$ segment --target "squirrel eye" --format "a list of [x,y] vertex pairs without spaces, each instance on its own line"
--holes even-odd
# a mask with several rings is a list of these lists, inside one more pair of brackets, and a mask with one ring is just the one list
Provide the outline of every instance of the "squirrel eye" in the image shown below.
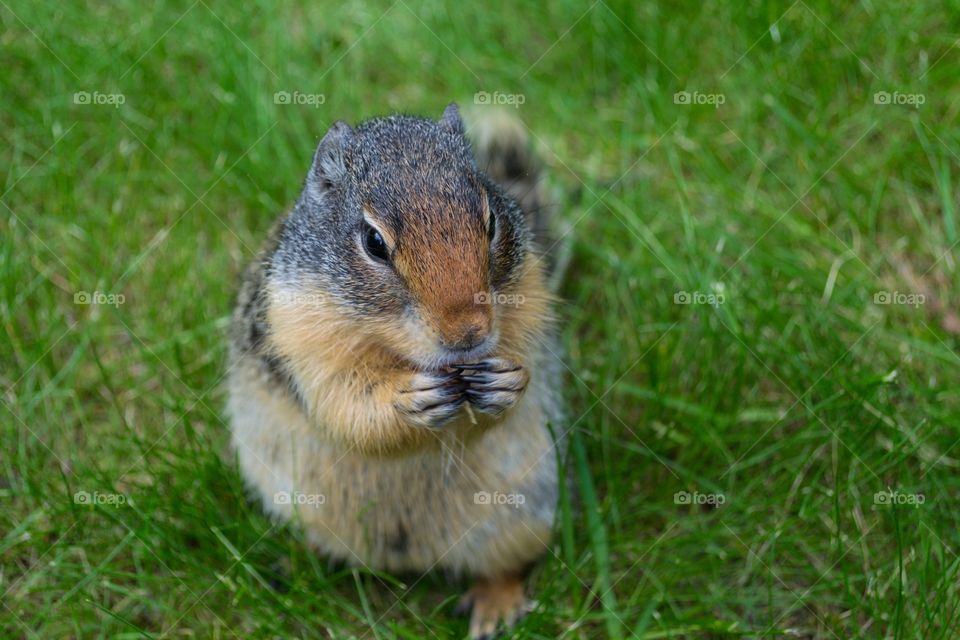
[[389,253],[385,242],[381,234],[373,226],[368,223],[364,222],[362,233],[363,245],[365,250],[373,259],[384,262],[389,262]]
[[488,231],[487,229],[488,239],[492,242],[495,235],[496,229],[496,218],[492,210],[489,213]]

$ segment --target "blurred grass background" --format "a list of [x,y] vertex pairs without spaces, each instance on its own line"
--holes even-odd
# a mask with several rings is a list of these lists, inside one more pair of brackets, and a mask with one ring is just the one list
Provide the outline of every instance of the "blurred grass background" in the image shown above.
[[[315,145],[330,123],[399,111],[437,117],[451,99],[471,107],[477,91],[524,96],[518,110],[545,156],[563,216],[574,225],[574,255],[562,308],[574,456],[570,460],[581,505],[563,510],[554,548],[534,574],[532,588],[540,605],[515,632],[521,638],[662,637],[951,638],[957,635],[960,516],[956,187],[960,150],[957,3],[708,2],[364,3],[83,2],[52,4],[0,1],[0,128],[3,187],[0,205],[0,634],[4,637],[164,637],[444,638],[464,635],[467,625],[450,614],[458,592],[437,575],[415,583],[331,566],[308,551],[295,527],[275,527],[249,502],[229,455],[223,414],[224,330],[239,272],[275,218],[295,200]],[[121,506],[77,504],[76,492],[124,495]],[[323,94],[322,106],[276,104],[274,94]],[[80,291],[124,297],[119,306],[74,304]],[[724,504],[677,504],[681,491]]]

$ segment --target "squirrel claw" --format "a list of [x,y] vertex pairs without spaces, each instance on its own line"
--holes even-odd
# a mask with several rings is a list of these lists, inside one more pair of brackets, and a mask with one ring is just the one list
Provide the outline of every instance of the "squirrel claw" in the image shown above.
[[423,376],[422,382],[424,386],[418,386],[400,391],[403,393],[412,393],[437,389],[447,387],[462,387],[462,384],[452,384],[459,383],[461,379],[459,372],[453,372],[428,375]]
[[[485,385],[484,390],[489,391],[517,391],[522,389],[525,383],[522,383],[522,376],[514,380],[500,380],[499,376],[488,374],[481,374],[477,375],[466,375],[461,378],[464,382],[475,383],[481,385]],[[511,386],[498,387],[488,386],[497,382],[503,382]]]
[[489,363],[463,363],[461,364],[455,364],[450,366],[453,368],[461,371],[464,370],[470,370],[483,371],[490,370],[491,366]]
[[517,371],[523,368],[503,358],[492,358],[479,363],[464,363],[452,365],[452,368],[462,371],[468,370],[494,372],[503,373]]
[[461,407],[467,400],[465,393],[467,389],[466,383],[461,381],[458,374],[446,373],[442,374],[420,373],[415,375],[409,386],[401,391],[394,405],[414,425],[438,430],[452,420]]
[[494,358],[480,363],[457,365],[475,373],[461,375],[460,379],[469,385],[463,393],[476,409],[490,415],[497,416],[515,404],[525,389],[529,381],[529,375],[525,369],[511,361],[500,358]]

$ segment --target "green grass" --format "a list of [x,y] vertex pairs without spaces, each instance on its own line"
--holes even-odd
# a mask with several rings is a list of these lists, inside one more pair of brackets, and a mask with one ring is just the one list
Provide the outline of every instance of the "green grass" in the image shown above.
[[[562,312],[572,448],[568,464],[576,492],[564,498],[553,548],[531,582],[540,606],[517,630],[518,638],[732,637],[951,638],[959,634],[960,503],[960,378],[956,198],[960,164],[958,4],[879,2],[599,3],[310,3],[54,3],[3,0],[0,4],[0,128],[3,183],[0,216],[0,637],[175,637],[444,638],[465,635],[466,623],[450,615],[458,590],[436,575],[416,582],[335,567],[308,551],[296,527],[273,525],[248,499],[228,451],[224,419],[225,323],[239,272],[275,217],[295,200],[315,144],[331,122],[400,111],[438,116],[452,98],[470,106],[477,90],[524,95],[520,114],[541,146],[575,243]],[[320,107],[274,104],[277,90],[325,95]],[[120,107],[73,103],[80,91],[124,95]],[[123,495],[122,506],[76,504],[77,491]],[[77,291],[123,295],[118,306],[74,304]],[[877,491],[924,495],[922,505],[875,504]],[[675,104],[679,90],[724,97],[720,106]],[[880,91],[923,95],[922,106],[874,103]],[[722,295],[722,304],[674,304],[681,292]],[[875,303],[883,291],[924,297],[921,305]],[[721,506],[676,504],[679,491],[711,495]]]

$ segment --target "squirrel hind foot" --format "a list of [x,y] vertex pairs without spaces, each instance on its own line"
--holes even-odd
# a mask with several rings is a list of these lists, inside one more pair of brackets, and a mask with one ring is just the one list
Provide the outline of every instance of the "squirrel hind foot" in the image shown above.
[[515,577],[478,581],[460,599],[455,610],[456,615],[464,615],[470,611],[469,636],[470,640],[490,640],[498,636],[499,632],[509,630],[532,609],[532,603],[525,597],[522,579]]

